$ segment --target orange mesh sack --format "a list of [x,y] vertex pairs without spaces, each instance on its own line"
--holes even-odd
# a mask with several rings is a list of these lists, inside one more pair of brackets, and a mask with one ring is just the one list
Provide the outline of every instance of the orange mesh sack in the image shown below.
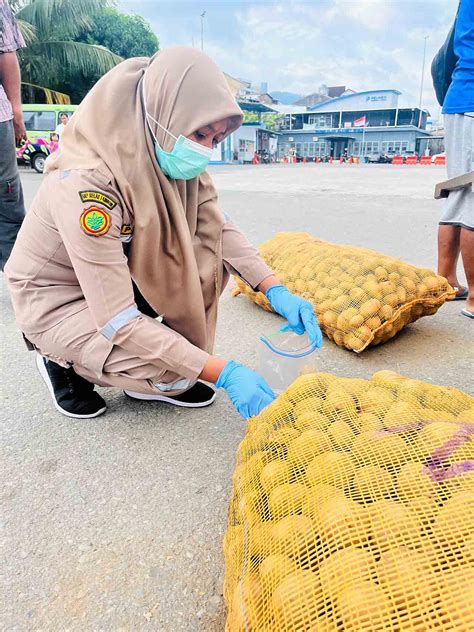
[[[289,290],[307,299],[313,304],[320,325],[325,334],[340,346],[359,352],[369,346],[382,343],[393,337],[408,324],[423,316],[434,314],[447,299],[454,297],[454,291],[446,280],[428,269],[417,268],[399,260],[367,249],[335,244],[319,240],[306,233],[288,233],[278,234],[261,246],[260,251],[263,258]],[[241,279],[237,278],[237,287],[233,294],[243,293],[265,309],[271,311],[270,304],[263,293],[252,291]]]
[[226,571],[224,593],[228,609],[226,632],[278,631],[337,632],[432,630],[467,632],[474,629],[474,398],[452,388],[438,387],[385,371],[375,374],[371,380],[339,378],[318,372],[301,376],[259,416],[251,419],[238,451],[224,545]]

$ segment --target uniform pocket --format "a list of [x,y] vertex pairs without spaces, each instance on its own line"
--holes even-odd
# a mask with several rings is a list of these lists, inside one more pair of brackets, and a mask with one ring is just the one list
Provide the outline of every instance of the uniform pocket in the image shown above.
[[103,334],[98,333],[91,337],[89,341],[84,346],[79,356],[78,365],[84,368],[95,377],[100,379],[103,373],[103,368],[105,363],[113,348],[114,344],[102,335]]

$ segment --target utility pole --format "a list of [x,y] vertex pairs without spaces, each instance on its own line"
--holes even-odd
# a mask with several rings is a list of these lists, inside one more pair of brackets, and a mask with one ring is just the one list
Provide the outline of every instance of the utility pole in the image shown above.
[[419,108],[421,111],[422,104],[423,92],[424,78],[425,70],[426,52],[427,40],[430,36],[428,35],[424,37],[423,59],[422,68],[421,78],[420,89]]
[[204,48],[204,18],[206,14],[206,10],[203,10],[200,15],[201,21],[201,49],[203,52]]

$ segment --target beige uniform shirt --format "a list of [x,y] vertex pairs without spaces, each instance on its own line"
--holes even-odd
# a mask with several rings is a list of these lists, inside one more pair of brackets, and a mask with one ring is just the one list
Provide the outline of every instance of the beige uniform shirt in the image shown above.
[[[26,217],[5,271],[10,287],[12,300],[18,324],[26,336],[46,331],[81,310],[89,309],[97,330],[114,344],[152,364],[190,379],[197,379],[209,356],[178,333],[140,313],[135,302],[132,283],[124,245],[133,239],[133,223],[121,201],[120,194],[114,187],[112,178],[104,167],[103,171],[87,170],[55,171],[45,177]],[[227,220],[223,230],[223,258],[227,273],[237,273],[254,288],[272,272],[234,224]]]

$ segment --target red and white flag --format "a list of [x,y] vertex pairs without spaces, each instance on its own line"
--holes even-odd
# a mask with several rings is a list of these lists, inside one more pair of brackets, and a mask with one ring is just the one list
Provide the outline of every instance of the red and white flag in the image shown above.
[[366,117],[365,115],[359,118],[354,121],[354,127],[365,127],[366,125]]

